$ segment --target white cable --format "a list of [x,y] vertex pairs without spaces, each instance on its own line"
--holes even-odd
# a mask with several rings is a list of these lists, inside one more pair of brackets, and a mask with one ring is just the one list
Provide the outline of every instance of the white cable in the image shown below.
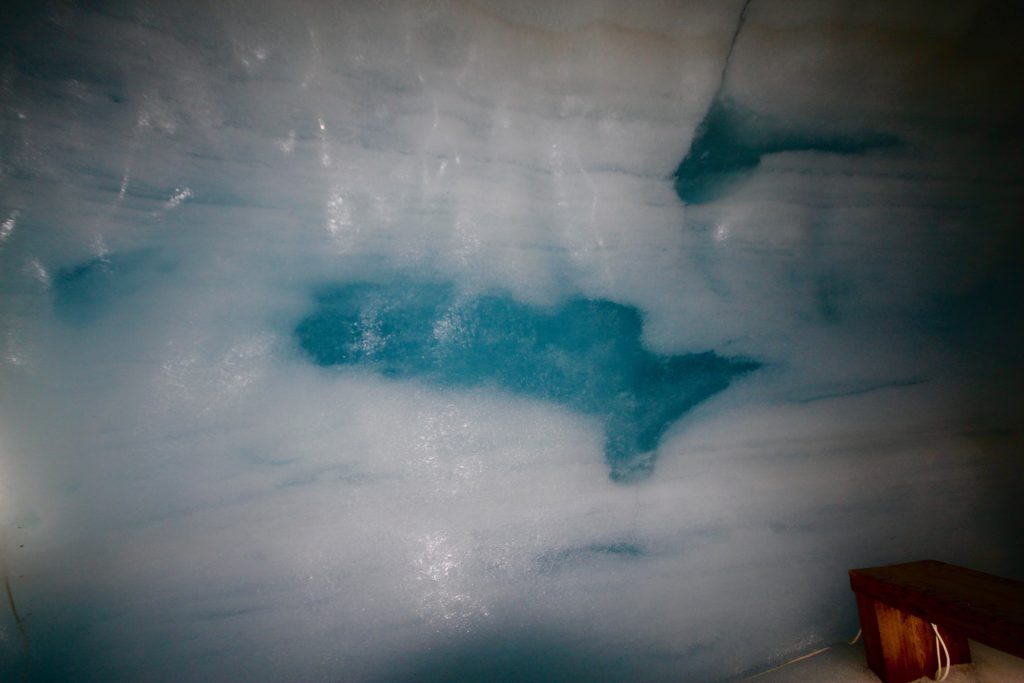
[[[936,625],[931,624],[936,640],[936,648],[938,667],[935,676],[935,681],[945,681],[951,671],[951,658],[945,643],[940,634]],[[782,664],[767,670],[742,679],[744,681],[752,680],[799,662],[818,655],[830,649],[831,645],[792,659]],[[862,629],[859,629],[857,635],[847,643],[854,646],[862,636]],[[945,665],[943,665],[943,652],[945,656]]]
[[832,648],[828,646],[820,649],[792,659],[782,664],[775,667],[748,677],[743,679],[744,681],[748,681],[776,671],[790,665],[818,655]]
[[937,680],[941,680],[941,676],[940,676],[943,666],[942,662],[943,652],[940,646],[939,635],[935,623],[930,623],[934,634],[934,639],[937,661],[937,669],[933,678]]
[[[830,649],[833,646],[827,646],[811,652],[794,658],[782,664],[772,668],[744,678],[742,681],[749,681],[760,677],[791,665],[818,655]],[[848,641],[848,645],[853,645],[857,643],[863,633],[860,628],[856,635],[852,640]]]
[[[938,666],[935,676],[936,681],[944,681],[949,675],[951,668],[951,658],[949,654],[948,649],[935,624],[931,623],[932,629],[935,635],[936,643],[936,650]],[[945,654],[945,669],[943,672],[943,666],[942,662],[943,656],[943,651]]]

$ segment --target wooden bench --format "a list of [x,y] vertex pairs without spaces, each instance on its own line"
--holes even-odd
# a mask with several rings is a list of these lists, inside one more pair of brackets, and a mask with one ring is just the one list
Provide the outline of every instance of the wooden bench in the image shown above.
[[1024,583],[936,561],[927,560],[903,564],[849,571],[851,585],[856,597],[868,665],[884,683],[905,683],[925,676],[933,678],[938,666],[934,633],[930,624],[935,623],[946,644],[952,664],[971,662],[968,638],[1020,657],[1024,657]]

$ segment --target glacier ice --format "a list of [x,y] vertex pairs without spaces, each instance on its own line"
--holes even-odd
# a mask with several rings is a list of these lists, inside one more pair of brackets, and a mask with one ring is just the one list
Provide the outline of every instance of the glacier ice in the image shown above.
[[1012,3],[818,0],[340,2],[118,0],[114,2],[14,3],[0,30],[0,580],[0,678],[17,681],[729,680],[852,635],[857,619],[844,574],[849,567],[932,557],[1005,575],[1021,574],[1021,492],[1022,280],[1019,14]]

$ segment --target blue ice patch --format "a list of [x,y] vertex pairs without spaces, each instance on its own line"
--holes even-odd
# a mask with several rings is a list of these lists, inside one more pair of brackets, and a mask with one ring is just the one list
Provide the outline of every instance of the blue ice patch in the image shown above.
[[604,454],[614,480],[629,481],[648,475],[653,467],[653,452],[666,429],[695,406],[728,387],[732,379],[756,369],[760,364],[749,360],[722,357],[711,351],[672,356],[651,353],[641,344],[642,318],[638,309],[605,300],[573,299],[556,308],[537,308],[498,294],[463,300],[450,284],[400,281],[387,284],[353,283],[323,288],[315,296],[315,310],[296,325],[295,336],[303,352],[318,366],[360,366],[397,380],[415,379],[440,387],[491,387],[505,392],[556,402],[574,411],[601,418],[605,435]]

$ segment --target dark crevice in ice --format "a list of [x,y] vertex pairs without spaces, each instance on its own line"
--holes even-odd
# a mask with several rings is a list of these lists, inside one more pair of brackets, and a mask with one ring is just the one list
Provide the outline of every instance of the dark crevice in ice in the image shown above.
[[852,155],[899,145],[900,139],[891,134],[866,132],[839,134],[790,127],[758,115],[726,99],[716,99],[698,128],[689,151],[674,174],[675,189],[679,197],[688,204],[699,204],[711,201],[723,195],[734,182],[746,176],[758,166],[765,155],[784,152],[816,152],[844,155]]
[[689,150],[673,175],[677,195],[687,204],[699,204],[711,201],[723,195],[731,185],[753,171],[767,154],[786,152],[816,152],[849,155],[900,144],[900,139],[892,134],[862,131],[843,133],[819,130],[768,119],[740,106],[725,95],[734,52],[745,23],[750,0],[746,0],[741,9],[726,55],[717,87],[706,115],[698,126]]

